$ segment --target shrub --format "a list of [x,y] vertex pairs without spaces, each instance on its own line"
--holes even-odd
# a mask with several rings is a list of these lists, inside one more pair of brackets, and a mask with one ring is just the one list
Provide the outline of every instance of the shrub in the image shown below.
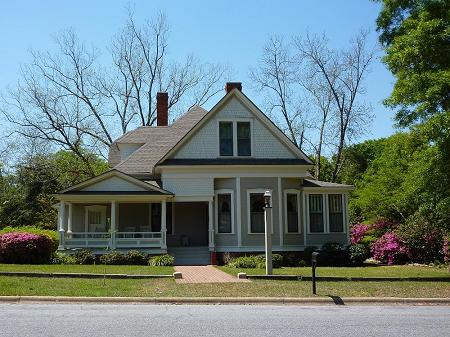
[[298,263],[298,267],[306,267],[307,265],[307,264],[304,260],[300,260]]
[[47,235],[39,235],[28,233],[20,233],[12,232],[0,235],[0,260],[4,263],[32,264],[49,263],[52,255],[52,241]]
[[148,256],[145,254],[139,251],[135,250],[130,250],[125,256],[126,264],[133,265],[146,265],[148,262]]
[[363,265],[363,262],[370,257],[370,248],[363,244],[355,244],[350,246],[349,247],[349,255],[351,264],[355,266],[359,266]]
[[[273,268],[280,268],[282,267],[283,257],[282,255],[278,254],[273,254],[272,257],[272,264]],[[255,259],[257,268],[265,268],[265,255],[258,255],[252,257]]]
[[107,265],[122,265],[126,264],[126,256],[116,251],[111,251],[111,252],[104,254],[100,256],[100,263]]
[[239,257],[231,259],[231,260],[228,264],[229,267],[238,268],[256,268],[258,263],[256,258],[253,256],[242,256],[244,257]]
[[422,263],[430,263],[436,260],[442,261],[443,257],[442,252],[442,245],[443,237],[442,232],[438,229],[426,219],[422,217],[413,217],[404,224],[400,225],[396,232],[396,233],[402,240],[408,248],[409,257],[413,262]]
[[442,249],[443,257],[445,263],[449,264],[450,262],[450,237],[445,237]]
[[58,252],[55,252],[51,261],[52,264],[58,264],[67,265],[76,264],[77,262],[74,256],[72,256],[72,255],[60,252],[56,251]]
[[90,250],[86,249],[80,249],[82,250],[77,250],[74,255],[73,255],[75,259],[77,264],[87,265],[90,264],[94,264],[96,259],[94,254]]
[[395,222],[385,218],[378,218],[374,223],[370,225],[369,232],[369,234],[374,236],[378,238],[384,235],[385,233],[393,231],[398,225],[399,224]]
[[408,250],[403,241],[394,233],[388,232],[383,235],[383,236],[373,243],[371,250],[372,255],[375,260],[391,265],[395,263],[402,263],[407,260]]
[[359,223],[354,225],[351,228],[351,235],[350,233],[351,240],[351,244],[359,244],[363,239],[365,235],[368,231],[369,229],[369,225]]
[[231,253],[227,252],[223,254],[222,257],[223,264],[228,265],[228,264],[233,258]]
[[52,252],[55,252],[57,250],[59,243],[59,239],[58,234],[56,231],[52,230],[44,229],[34,226],[23,226],[17,227],[7,226],[0,230],[0,235],[8,233],[16,232],[21,233],[27,233],[39,235],[45,235],[51,239],[52,245]]
[[175,259],[173,256],[167,254],[163,254],[163,255],[154,256],[152,257],[148,260],[148,264],[151,266],[173,266]]
[[297,267],[299,263],[299,259],[301,255],[302,256],[301,252],[289,252],[283,254],[283,266],[292,267]]
[[349,252],[345,249],[343,249],[339,243],[326,243],[321,248],[317,263],[321,266],[346,266],[350,264]]

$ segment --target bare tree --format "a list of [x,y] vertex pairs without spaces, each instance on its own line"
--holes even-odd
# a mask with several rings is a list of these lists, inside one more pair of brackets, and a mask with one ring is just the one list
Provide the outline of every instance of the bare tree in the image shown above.
[[250,77],[254,86],[258,90],[263,91],[267,94],[266,98],[268,107],[270,113],[277,113],[281,114],[282,120],[282,125],[285,132],[298,148],[302,148],[304,137],[304,122],[299,102],[295,98],[297,81],[296,72],[296,65],[288,47],[280,37],[270,37],[268,41],[264,47],[262,57],[257,67],[250,69]]
[[131,13],[125,26],[119,34],[115,36],[108,50],[111,57],[111,66],[101,66],[98,57],[100,53],[97,48],[89,48],[79,40],[73,30],[68,30],[55,37],[57,52],[32,52],[32,62],[23,68],[18,85],[2,96],[0,110],[12,126],[14,132],[25,137],[44,140],[58,147],[74,151],[83,160],[88,160],[83,151],[87,148],[100,151],[102,155],[116,137],[139,125],[154,125],[156,117],[156,91],[167,91],[170,97],[169,106],[172,113],[176,113],[178,104],[190,107],[195,104],[203,104],[221,90],[224,75],[227,70],[225,66],[204,64],[192,55],[188,55],[182,63],[168,58],[168,24],[164,15],[160,14],[153,20],[142,26],[137,26]]
[[375,54],[374,49],[370,50],[366,47],[367,32],[361,32],[352,40],[349,48],[341,51],[331,50],[325,37],[311,37],[308,33],[305,39],[298,37],[294,40],[300,62],[305,63],[321,78],[326,85],[327,89],[332,95],[335,114],[334,118],[337,140],[334,166],[331,180],[335,182],[344,162],[343,151],[347,142],[363,131],[362,126],[372,119],[371,109],[362,102],[360,98],[365,92],[363,83]]

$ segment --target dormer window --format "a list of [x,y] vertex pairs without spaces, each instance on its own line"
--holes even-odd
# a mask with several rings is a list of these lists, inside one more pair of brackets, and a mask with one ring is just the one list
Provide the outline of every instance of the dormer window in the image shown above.
[[251,125],[251,121],[219,121],[219,156],[251,156],[252,154]]

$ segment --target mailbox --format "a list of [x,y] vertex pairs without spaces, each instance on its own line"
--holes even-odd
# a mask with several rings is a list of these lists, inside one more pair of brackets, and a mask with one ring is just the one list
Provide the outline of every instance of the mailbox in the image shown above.
[[317,252],[313,252],[312,255],[311,260],[313,263],[317,263],[317,261],[319,253]]

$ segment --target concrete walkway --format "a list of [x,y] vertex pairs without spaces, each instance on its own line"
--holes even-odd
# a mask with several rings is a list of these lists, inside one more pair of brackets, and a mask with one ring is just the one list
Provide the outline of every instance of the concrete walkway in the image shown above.
[[182,279],[176,279],[176,283],[218,283],[241,282],[249,282],[249,280],[239,280],[238,278],[224,272],[212,266],[208,265],[209,266],[175,266],[174,268],[176,272],[182,272]]

